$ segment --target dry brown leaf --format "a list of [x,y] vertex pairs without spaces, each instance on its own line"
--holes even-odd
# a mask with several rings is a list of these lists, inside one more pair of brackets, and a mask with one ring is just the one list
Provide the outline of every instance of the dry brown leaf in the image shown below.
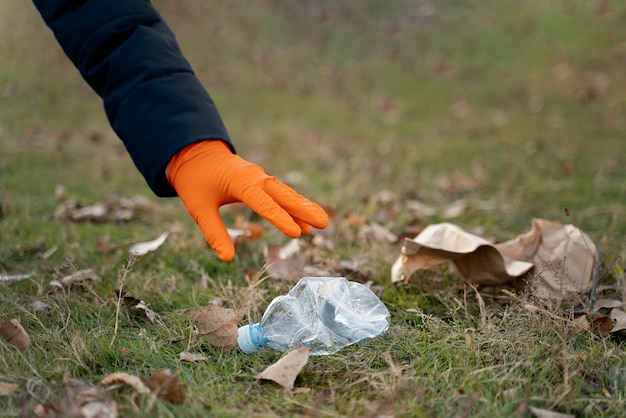
[[209,359],[208,357],[198,354],[186,352],[181,352],[180,355],[180,361],[197,362],[208,361]]
[[53,404],[39,404],[33,411],[34,415],[39,418],[59,418],[63,417],[76,418],[118,418],[118,413],[117,404],[113,401],[111,396],[101,388],[75,379],[69,379],[66,383],[66,387],[67,397]]
[[137,393],[142,394],[147,394],[152,393],[150,389],[139,377],[122,372],[116,372],[106,376],[101,380],[101,384],[108,386],[115,384],[128,385],[132,387]]
[[621,307],[623,303],[621,301],[613,299],[597,299],[593,305],[593,311],[597,311],[606,310],[610,312],[612,309]]
[[141,196],[136,196],[129,198],[122,198],[115,196],[109,196],[103,201],[86,205],[79,201],[63,202],[55,211],[54,215],[55,219],[73,222],[83,222],[87,221],[96,222],[116,222],[121,223],[130,221],[134,215],[136,211],[145,211],[153,209],[154,205],[147,197]]
[[534,295],[547,298],[558,299],[571,294],[583,294],[591,289],[592,279],[597,251],[595,245],[584,232],[572,225],[566,225],[542,219],[533,219],[531,230],[508,241],[495,244],[477,235],[470,233],[451,223],[431,224],[412,240],[405,239],[401,253],[391,269],[392,282],[407,282],[415,271],[432,268],[451,261],[461,276],[472,283],[489,286],[517,285],[534,267],[537,278],[533,287]]
[[270,380],[275,382],[287,390],[291,392],[294,390],[294,384],[297,377],[303,368],[307,364],[309,357],[309,349],[306,347],[301,345],[295,347],[286,353],[274,364],[270,366],[262,372],[258,374],[255,378],[258,379]]
[[184,390],[181,385],[181,380],[179,376],[170,372],[170,371],[166,369],[158,372],[151,376],[146,385],[151,389],[154,394],[163,399],[174,404],[183,404],[185,397]]
[[590,324],[591,330],[600,334],[601,335],[608,335],[611,331],[613,327],[613,322],[610,316],[601,315],[597,316],[592,316],[588,317]]
[[118,245],[110,243],[110,238],[108,233],[104,233],[98,237],[96,244],[97,251],[103,254],[109,254],[118,249]]
[[52,292],[55,291],[66,288],[68,288],[74,284],[83,282],[88,281],[94,281],[99,279],[99,275],[97,273],[94,269],[84,269],[67,276],[58,281],[56,280],[51,281],[48,286],[48,290]]
[[224,308],[216,305],[209,305],[204,307],[196,308],[186,311],[187,314],[194,322],[199,334],[209,343],[219,349],[225,354],[231,351],[237,345],[238,331],[238,325],[245,314],[248,307],[244,306],[237,309]]
[[118,289],[115,290],[116,295],[123,305],[127,307],[135,316],[144,321],[150,323],[155,323],[162,324],[164,323],[158,314],[148,307],[147,303],[142,300],[136,298]]
[[10,395],[16,391],[18,387],[18,385],[13,383],[10,383],[0,382],[0,396],[6,396]]
[[21,351],[25,351],[30,346],[31,342],[30,337],[20,323],[19,318],[15,318],[8,321],[0,322],[0,335],[5,339],[7,343],[17,348]]
[[575,418],[575,416],[573,415],[560,413],[540,408],[535,408],[537,407],[530,406],[529,408],[532,413],[538,418]]
[[299,280],[304,274],[304,270],[306,262],[306,256],[300,252],[300,241],[297,239],[291,239],[288,244],[281,248],[273,247],[269,249],[265,259],[266,268],[265,272],[267,275],[276,279],[281,279],[293,281]]

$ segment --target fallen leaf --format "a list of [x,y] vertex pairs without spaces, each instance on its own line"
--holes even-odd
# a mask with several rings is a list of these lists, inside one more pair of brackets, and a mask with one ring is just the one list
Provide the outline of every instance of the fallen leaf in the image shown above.
[[228,229],[229,234],[234,244],[240,243],[244,241],[258,238],[262,236],[264,232],[263,225],[259,223],[245,221],[241,214],[237,214],[235,222],[235,229]]
[[115,244],[110,243],[109,239],[109,235],[108,233],[104,233],[98,237],[96,244],[96,247],[97,251],[103,254],[109,254],[115,251],[115,250],[119,247]]
[[589,316],[588,318],[592,331],[599,333],[601,335],[608,335],[613,328],[613,322],[610,316],[606,315],[598,315],[596,316]]
[[538,408],[531,406],[529,408],[532,413],[538,418],[575,418],[575,416],[573,415],[560,413],[544,409]]
[[291,239],[289,243],[282,248],[274,247],[269,248],[265,260],[266,267],[265,272],[267,275],[276,279],[281,279],[293,281],[297,281],[303,276],[303,272],[306,262],[306,255],[300,252],[300,239]]
[[54,280],[49,283],[48,288],[49,291],[54,291],[62,289],[67,288],[77,283],[88,281],[94,281],[99,279],[99,276],[94,269],[84,269],[67,276],[58,281]]
[[98,222],[103,222],[107,220],[108,213],[107,206],[103,203],[99,202],[89,205],[84,206],[79,202],[68,202],[61,205],[55,210],[54,218],[58,220],[63,220],[75,222],[91,221]]
[[398,239],[397,235],[387,229],[383,226],[375,222],[371,222],[359,229],[359,234],[362,239],[368,239],[369,236],[373,237],[375,241],[380,242],[395,243]]
[[151,393],[151,390],[139,377],[122,372],[116,372],[108,375],[103,378],[100,383],[103,385],[108,386],[116,384],[122,385],[126,385],[130,386],[139,394],[147,394]]
[[612,309],[610,316],[613,326],[610,331],[611,333],[619,331],[626,329],[626,313],[618,309]]
[[159,397],[174,404],[183,404],[185,397],[184,390],[180,384],[181,378],[177,375],[172,373],[168,370],[163,370],[153,374],[147,382],[146,382],[151,391]]
[[33,410],[34,416],[41,418],[58,418],[62,417],[81,418],[118,418],[118,410],[117,405],[109,394],[101,388],[85,382],[75,379],[69,379],[66,383],[66,389],[67,397],[53,404],[40,404]]
[[15,318],[5,322],[0,322],[0,335],[5,339],[7,343],[17,348],[21,351],[25,351],[30,346],[31,342],[30,338],[20,323],[19,318]]
[[103,201],[85,205],[79,201],[63,202],[55,211],[54,218],[60,220],[74,222],[83,222],[87,221],[96,222],[113,222],[122,223],[130,221],[134,215],[136,211],[145,211],[153,208],[153,204],[147,197],[141,196],[137,196],[129,198],[117,197],[113,195],[108,197]]
[[154,251],[160,247],[164,243],[168,236],[170,232],[165,232],[154,240],[150,241],[137,243],[133,245],[129,248],[129,253],[134,256],[141,256],[146,254],[149,252]]
[[32,277],[32,274],[28,273],[24,274],[6,274],[2,273],[1,275],[0,273],[0,282],[4,281],[5,282],[9,282],[23,280]]
[[245,306],[235,309],[224,308],[216,305],[209,305],[204,307],[196,308],[186,311],[187,314],[194,322],[199,334],[206,341],[220,350],[224,355],[237,345],[238,331],[238,324],[249,307]]
[[505,242],[494,244],[483,238],[465,231],[456,225],[447,223],[429,225],[415,239],[405,239],[400,256],[393,265],[391,271],[392,282],[407,282],[414,271],[431,268],[451,261],[462,277],[474,284],[493,286],[520,283],[522,278],[534,268],[537,278],[533,291],[536,296],[557,299],[572,294],[582,294],[591,290],[593,273],[597,253],[595,245],[587,235],[572,225],[566,225],[541,219],[533,219],[531,231]]
[[306,347],[301,345],[295,347],[287,352],[274,364],[270,366],[262,372],[255,376],[256,379],[261,379],[274,381],[285,389],[291,392],[294,390],[294,384],[297,377],[303,368],[307,364],[309,357],[309,349]]
[[18,385],[13,383],[10,383],[0,382],[0,396],[6,396],[10,395],[16,391],[18,387]]
[[209,359],[208,357],[198,354],[186,352],[181,352],[180,355],[180,361],[197,362],[208,361]]
[[609,311],[615,308],[619,308],[623,305],[622,301],[617,300],[613,299],[597,299],[593,305],[593,310],[596,311],[607,310]]
[[585,330],[590,331],[591,329],[591,325],[586,315],[582,315],[577,317],[572,321],[577,325]]
[[117,297],[124,306],[127,307],[130,312],[140,319],[146,322],[151,323],[163,324],[164,323],[158,314],[148,307],[148,304],[142,300],[135,298],[116,288],[115,293]]

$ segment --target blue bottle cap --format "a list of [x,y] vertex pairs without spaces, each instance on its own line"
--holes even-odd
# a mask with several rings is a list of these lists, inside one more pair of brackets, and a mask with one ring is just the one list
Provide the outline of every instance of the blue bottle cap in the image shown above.
[[261,351],[267,342],[266,338],[264,337],[263,332],[259,323],[252,323],[238,328],[238,337],[237,342],[239,347],[245,354],[249,354]]

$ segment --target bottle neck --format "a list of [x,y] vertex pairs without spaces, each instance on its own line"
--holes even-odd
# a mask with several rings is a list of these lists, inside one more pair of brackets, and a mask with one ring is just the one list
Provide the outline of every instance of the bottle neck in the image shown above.
[[257,351],[261,351],[266,344],[267,346],[267,340],[264,334],[260,323],[251,323],[249,327],[251,342],[253,344]]

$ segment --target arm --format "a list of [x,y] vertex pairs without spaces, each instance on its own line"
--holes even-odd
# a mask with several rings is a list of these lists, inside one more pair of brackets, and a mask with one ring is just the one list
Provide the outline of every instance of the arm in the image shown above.
[[34,0],[35,5],[70,59],[90,86],[102,97],[107,116],[114,130],[124,143],[136,165],[156,194],[162,196],[179,196],[213,248],[221,259],[227,261],[233,259],[235,248],[219,215],[219,207],[228,203],[243,202],[287,235],[294,238],[310,231],[312,227],[323,228],[328,224],[328,216],[322,209],[273,177],[267,175],[261,167],[250,163],[237,156],[214,103],[195,75],[178,47],[174,35],[148,0]]
[[181,52],[174,35],[163,19],[147,0],[34,0],[35,4],[67,55],[77,68],[87,83],[102,97],[106,114],[112,127],[125,145],[134,162],[154,192],[160,196],[175,196],[176,192],[166,178],[165,169],[171,158],[186,145],[206,139],[221,139],[234,152],[233,146],[213,100],[201,84]]

